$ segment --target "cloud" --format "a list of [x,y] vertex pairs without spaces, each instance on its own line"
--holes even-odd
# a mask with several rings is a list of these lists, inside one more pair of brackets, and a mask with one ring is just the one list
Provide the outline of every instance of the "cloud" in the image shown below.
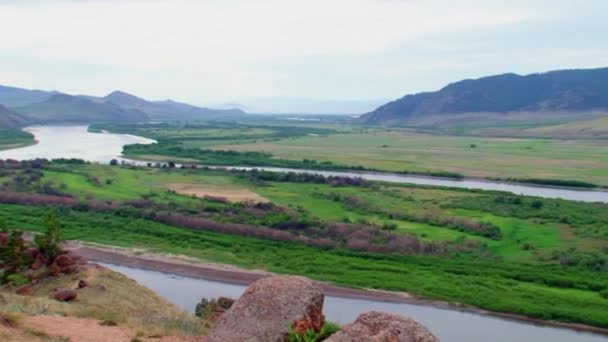
[[[297,81],[321,69],[325,60],[359,60],[361,64],[345,63],[352,66],[351,72],[368,72],[367,76],[390,74],[392,64],[397,75],[407,68],[408,54],[399,47],[432,44],[437,37],[484,32],[534,21],[548,15],[563,15],[566,7],[556,4],[550,8],[519,1],[498,4],[485,1],[309,0],[305,1],[275,0],[244,1],[230,0],[190,1],[186,0],[160,1],[65,1],[0,1],[0,51],[25,56],[30,60],[51,61],[68,65],[91,65],[108,71],[107,75],[91,74],[86,67],[77,67],[78,73],[90,74],[92,82],[99,81],[96,85],[83,83],[82,77],[67,77],[59,82],[68,88],[90,91],[124,87],[152,96],[166,95],[184,98],[218,97],[224,99],[240,97],[270,96],[276,94],[298,96],[295,92],[307,92],[298,88]],[[462,61],[449,61],[449,56],[435,56],[424,61],[414,58],[422,69],[433,69],[436,65],[462,67]],[[386,65],[374,66],[374,55],[388,60]],[[405,61],[400,64],[394,62],[395,56]],[[304,96],[319,96],[313,90]],[[299,62],[305,64],[298,70],[297,66]],[[113,85],[111,78],[121,82]]]

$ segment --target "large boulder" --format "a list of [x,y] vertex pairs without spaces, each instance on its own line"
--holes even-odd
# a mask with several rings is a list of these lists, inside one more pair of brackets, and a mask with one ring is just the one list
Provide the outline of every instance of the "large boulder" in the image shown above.
[[311,329],[317,331],[321,328],[323,321],[322,313],[324,297],[321,287],[307,278],[296,276],[274,276],[260,279],[252,284],[238,300],[233,303],[229,310],[222,314],[211,328],[207,337],[209,342],[285,341],[290,329],[301,330]]
[[87,281],[83,279],[82,279],[78,281],[77,288],[80,289],[84,288],[89,286],[89,285],[88,281]]
[[54,262],[61,268],[63,269],[71,266],[75,264],[74,260],[68,255],[67,254],[64,254],[57,256]]
[[73,301],[78,297],[77,292],[71,289],[65,289],[59,288],[61,289],[56,289],[54,293],[52,293],[52,296],[55,300],[63,302],[68,302]]
[[337,332],[324,341],[331,342],[354,342],[358,341],[381,342],[437,342],[438,340],[429,330],[412,319],[398,315],[374,311],[370,311],[359,316],[354,323],[345,326],[338,332]]
[[67,251],[65,255],[69,256],[75,265],[85,265],[87,262],[85,258],[78,254],[72,251]]

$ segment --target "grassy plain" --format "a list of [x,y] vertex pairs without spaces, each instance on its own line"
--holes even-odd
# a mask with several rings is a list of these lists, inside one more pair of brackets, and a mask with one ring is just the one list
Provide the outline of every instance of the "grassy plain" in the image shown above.
[[[153,221],[137,214],[136,209],[101,212],[60,208],[59,213],[66,238],[126,247],[140,247],[155,251],[179,254],[251,268],[259,268],[281,273],[299,274],[348,286],[405,291],[421,297],[471,305],[491,310],[516,313],[536,317],[608,327],[608,300],[601,295],[608,287],[607,265],[608,231],[605,225],[608,205],[531,198],[493,192],[375,183],[364,186],[334,186],[319,183],[251,180],[247,174],[204,170],[113,167],[96,165],[68,165],[54,164],[43,169],[39,183],[81,199],[93,198],[125,203],[143,198],[175,208],[196,208],[191,214],[219,220],[241,219],[231,214],[241,207],[234,203],[221,203],[176,193],[167,189],[168,184],[183,183],[211,187],[226,187],[255,193],[304,217],[314,217],[322,224],[348,221],[389,227],[397,234],[414,234],[424,241],[457,243],[466,240],[479,242],[482,254],[454,253],[446,255],[390,254],[363,252],[346,249],[319,248],[293,242],[279,241],[186,228]],[[457,217],[470,220],[490,222],[501,230],[500,238],[485,237],[472,232],[430,222],[412,221],[392,213]],[[46,207],[0,203],[0,215],[9,218],[10,226],[39,232]],[[2,181],[9,187],[19,187],[14,175],[5,175]]]
[[360,165],[369,168],[393,171],[447,171],[475,177],[563,179],[584,181],[608,186],[608,140],[569,140],[522,138],[502,138],[434,135],[402,131],[379,131],[373,132],[300,137],[278,141],[261,141],[253,143],[214,146],[213,149],[226,150],[267,152],[278,158],[294,160],[311,159],[346,165]]
[[[592,208],[600,212],[607,205],[577,203],[560,200],[543,200],[554,205],[564,207],[569,203],[571,208],[548,219],[544,211],[550,211],[549,203],[546,210],[530,210],[530,217],[507,215],[492,206],[482,207],[477,203],[493,202],[502,197],[487,192],[380,183],[372,187],[336,187],[325,184],[274,182],[255,183],[231,173],[208,170],[166,170],[154,168],[134,169],[93,165],[84,165],[67,169],[58,168],[54,171],[45,171],[41,182],[52,182],[65,192],[81,198],[93,198],[122,201],[138,199],[144,196],[153,196],[154,200],[163,203],[197,203],[201,199],[193,198],[192,194],[182,195],[170,188],[173,184],[186,184],[214,190],[223,189],[250,195],[246,199],[263,198],[281,206],[304,210],[308,214],[324,221],[349,222],[365,221],[381,225],[387,223],[395,224],[398,232],[416,234],[422,239],[447,241],[468,238],[483,242],[496,255],[511,261],[549,258],[553,252],[563,251],[574,248],[584,251],[600,250],[603,245],[596,237],[608,240],[608,231],[599,224],[579,223],[577,218],[572,219],[570,224],[564,223],[563,215],[578,212],[582,215],[587,215],[581,208]],[[500,228],[503,236],[499,241],[448,228],[388,217],[382,212],[349,206],[345,203],[328,198],[336,194],[355,197],[361,200],[364,207],[380,206],[388,211],[419,214],[432,213],[438,215],[449,215],[494,223]],[[596,217],[597,213],[590,213],[590,217]],[[592,234],[594,229],[599,229],[596,235]],[[575,228],[579,230],[579,235],[574,233]]]
[[33,135],[27,132],[23,131],[19,129],[0,129],[0,150],[3,150],[15,148],[22,147],[30,145],[34,143],[34,139]]
[[[608,140],[588,136],[584,139],[569,139],[547,138],[544,131],[577,130],[591,125],[601,130],[606,119],[591,117],[580,121],[541,126],[537,123],[518,127],[518,132],[528,130],[538,137],[499,137],[466,135],[470,128],[446,134],[440,130],[424,133],[413,129],[372,127],[343,124],[339,126],[326,123],[293,123],[289,126],[268,123],[264,125],[234,124],[230,127],[225,124],[173,125],[167,124],[160,127],[122,126],[104,127],[112,131],[133,133],[159,140],[159,146],[142,146],[125,150],[130,157],[152,160],[169,160],[221,165],[266,165],[271,166],[331,168],[362,167],[377,170],[434,174],[456,174],[473,177],[512,179],[539,179],[580,181],[608,187]],[[257,155],[224,155],[212,154],[208,150],[223,151],[251,152]],[[304,160],[315,161],[317,165],[303,163]]]
[[[147,221],[117,216],[66,211],[61,214],[66,238],[129,247],[143,247],[155,251],[181,254],[208,260],[234,264],[244,267],[265,269],[273,272],[298,274],[347,286],[376,288],[389,290],[406,291],[423,298],[440,299],[455,303],[462,303],[501,312],[511,312],[540,318],[585,323],[604,327],[608,326],[608,301],[599,295],[599,291],[608,280],[605,274],[575,269],[563,269],[557,266],[537,266],[521,263],[505,263],[488,260],[476,260],[468,258],[446,258],[411,256],[381,255],[324,250],[298,245],[237,236],[187,230]],[[37,230],[45,209],[11,205],[0,205],[0,213],[10,216],[14,225],[24,229]]]

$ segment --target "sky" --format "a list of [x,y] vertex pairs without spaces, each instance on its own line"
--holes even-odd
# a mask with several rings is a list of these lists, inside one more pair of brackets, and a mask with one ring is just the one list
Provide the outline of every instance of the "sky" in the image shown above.
[[117,88],[150,99],[174,99],[196,104],[245,103],[250,100],[280,98],[356,101],[397,98],[409,93],[434,90],[457,80],[510,72],[523,74],[558,69],[608,67],[608,19],[608,1],[602,0],[525,0],[498,1],[484,0],[208,0],[81,0],[0,0],[0,84],[48,90],[54,89],[73,94],[104,95]]

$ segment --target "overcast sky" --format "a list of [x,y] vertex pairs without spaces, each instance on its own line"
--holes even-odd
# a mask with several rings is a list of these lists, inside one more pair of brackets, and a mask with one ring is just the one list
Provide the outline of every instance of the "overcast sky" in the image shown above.
[[400,97],[406,93],[434,90],[452,81],[505,72],[529,73],[554,69],[608,66],[608,1],[524,0],[499,1],[483,0],[410,0],[276,0],[191,0],[150,1],[142,0],[46,0],[0,0],[0,84],[97,95],[119,89],[152,99],[171,98],[200,104],[279,96],[299,98],[330,99],[371,99]]

